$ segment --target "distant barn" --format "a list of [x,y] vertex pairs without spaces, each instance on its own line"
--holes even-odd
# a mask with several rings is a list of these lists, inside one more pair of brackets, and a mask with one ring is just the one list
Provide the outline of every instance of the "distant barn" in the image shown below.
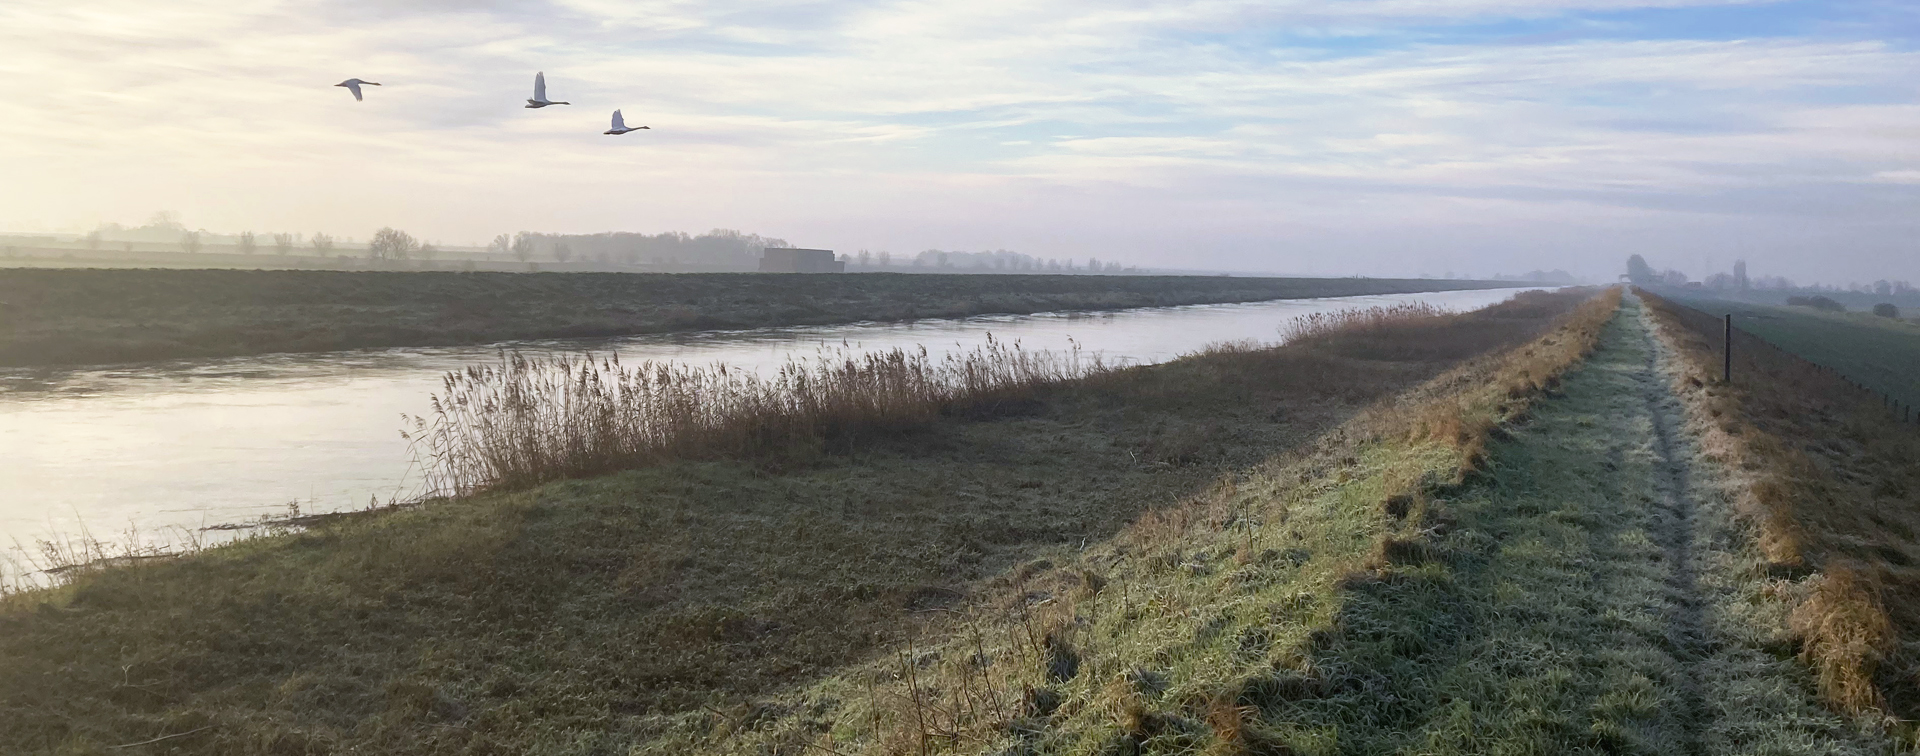
[[845,262],[836,260],[833,250],[787,248],[765,248],[758,268],[762,272],[795,273],[831,273],[844,272]]

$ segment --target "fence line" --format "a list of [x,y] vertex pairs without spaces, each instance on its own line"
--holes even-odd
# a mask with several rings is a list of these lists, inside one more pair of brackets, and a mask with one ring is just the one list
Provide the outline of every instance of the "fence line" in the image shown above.
[[[1920,425],[1920,417],[1916,416],[1913,405],[1903,403],[1893,395],[1867,386],[1838,369],[1814,361],[1798,353],[1784,348],[1753,332],[1737,328],[1732,324],[1732,313],[1724,315],[1723,334],[1723,381],[1731,384],[1733,334],[1739,333],[1783,355],[1798,361],[1818,372],[1825,372],[1853,387],[1857,390],[1880,398],[1894,420],[1899,423]],[[1677,309],[1688,311],[1708,320],[1722,320],[1705,311],[1678,302],[1670,298],[1660,298]]]

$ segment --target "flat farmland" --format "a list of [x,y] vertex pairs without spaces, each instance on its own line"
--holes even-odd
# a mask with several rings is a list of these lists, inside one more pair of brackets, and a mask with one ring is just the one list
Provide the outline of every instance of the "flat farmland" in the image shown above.
[[1674,296],[1673,301],[1720,318],[1732,313],[1736,328],[1758,337],[1779,348],[1844,375],[1864,387],[1910,405],[1920,406],[1920,326],[1904,320],[1879,317],[1866,313],[1828,313],[1802,307],[1781,307],[1700,297]]
[[1498,288],[1512,283],[1410,279],[1147,276],[828,274],[689,274],[202,270],[50,270],[0,269],[0,367],[90,364],[393,347],[455,346],[530,339],[613,337],[640,334],[960,317]]

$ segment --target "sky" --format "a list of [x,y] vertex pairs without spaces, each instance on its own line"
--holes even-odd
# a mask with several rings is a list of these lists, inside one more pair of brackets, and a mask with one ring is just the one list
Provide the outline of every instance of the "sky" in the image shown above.
[[[480,243],[498,233],[737,229],[844,252],[1007,249],[1044,257],[1094,257],[1145,266],[1328,275],[1492,274],[1556,268],[1610,280],[1630,253],[1698,277],[1746,258],[1753,275],[1784,275],[1804,283],[1920,277],[1920,4],[1905,0],[1195,0],[756,1],[628,0],[9,0],[0,6],[0,67],[14,93],[0,100],[0,230],[84,230],[104,221],[135,225],[166,209],[197,229],[366,236],[386,225],[446,244]],[[524,109],[537,70],[564,106]],[[361,103],[333,84],[351,76],[379,82]],[[603,136],[613,108],[648,131]]]

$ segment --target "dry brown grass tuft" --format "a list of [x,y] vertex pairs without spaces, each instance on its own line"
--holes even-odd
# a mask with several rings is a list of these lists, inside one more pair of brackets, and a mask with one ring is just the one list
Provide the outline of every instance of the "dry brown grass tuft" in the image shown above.
[[1802,601],[1795,606],[1789,619],[1794,632],[1805,640],[1800,656],[1815,670],[1820,688],[1829,700],[1848,710],[1862,711],[1883,706],[1884,700],[1874,682],[1874,673],[1894,644],[1892,623],[1880,597],[1880,590],[1871,577],[1847,565],[1829,565],[1823,573],[1811,580],[1811,588]]
[[1721,382],[1722,321],[1642,291],[1658,326],[1658,334],[1681,358],[1684,371],[1675,382],[1705,452],[1732,473],[1736,510],[1756,528],[1760,550],[1778,576],[1791,578],[1817,571],[1801,589],[1782,593],[1799,596],[1790,623],[1829,703],[1846,712],[1883,711],[1908,720],[1920,715],[1920,607],[1901,598],[1920,594],[1920,477],[1920,431],[1892,418],[1877,398],[1834,373],[1736,330],[1732,385]]

